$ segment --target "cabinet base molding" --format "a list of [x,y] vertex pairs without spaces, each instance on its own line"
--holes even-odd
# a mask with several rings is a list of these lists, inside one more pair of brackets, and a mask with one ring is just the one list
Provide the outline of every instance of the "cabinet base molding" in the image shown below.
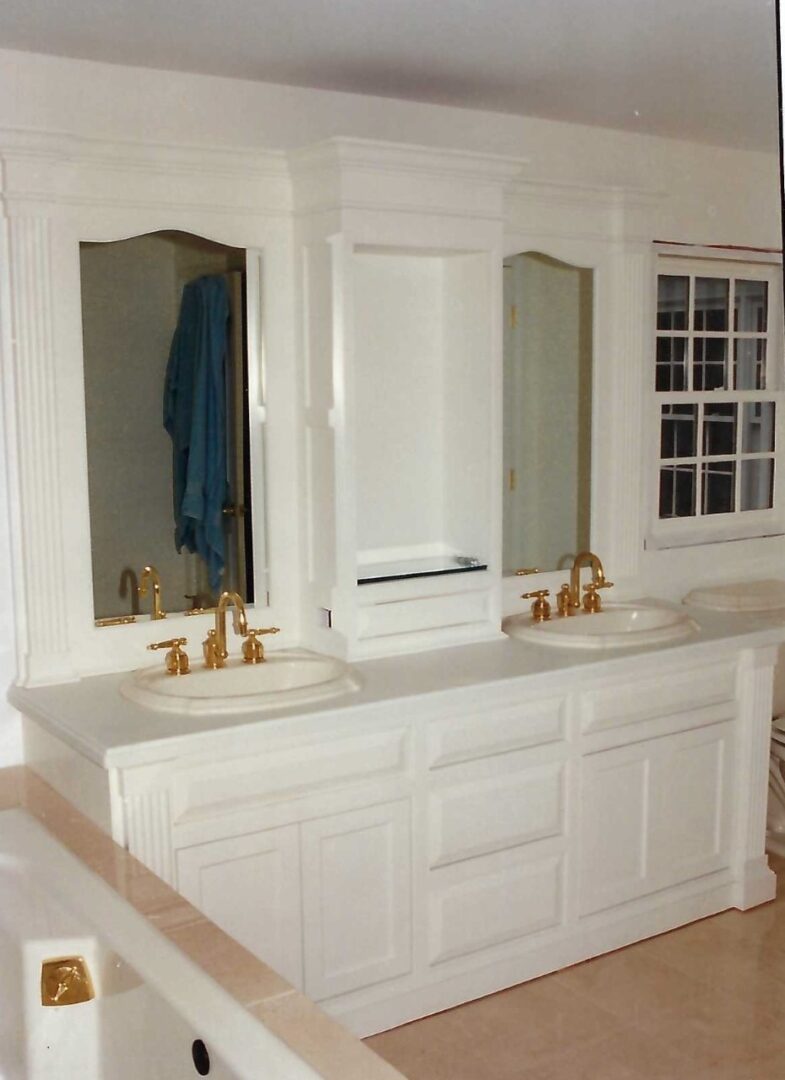
[[746,863],[744,876],[735,885],[734,907],[744,911],[774,899],[776,895],[776,874],[769,868],[765,855]]
[[[586,917],[543,946],[500,961],[467,970],[436,982],[416,987],[408,980],[398,993],[391,993],[390,987],[345,998],[319,1002],[320,1006],[356,1035],[363,1038],[511,987],[738,906],[738,898],[754,888],[763,877],[753,865],[750,880],[734,881],[727,870],[668,890],[667,898],[660,894],[623,905],[617,909]],[[774,898],[773,887],[767,876],[769,891],[761,903]]]

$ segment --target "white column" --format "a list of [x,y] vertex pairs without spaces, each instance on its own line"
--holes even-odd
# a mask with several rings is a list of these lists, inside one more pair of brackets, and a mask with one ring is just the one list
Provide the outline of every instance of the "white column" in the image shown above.
[[58,431],[54,333],[52,319],[52,271],[50,221],[42,217],[15,217],[8,222],[8,245],[10,288],[10,352],[5,387],[9,431],[14,432],[16,445],[10,448],[18,467],[19,483],[14,518],[15,550],[25,556],[17,565],[17,596],[20,630],[20,678],[27,680],[36,676],[33,665],[51,682],[75,678],[68,649],[66,569],[61,525],[61,501],[67,498],[67,477],[61,475]]

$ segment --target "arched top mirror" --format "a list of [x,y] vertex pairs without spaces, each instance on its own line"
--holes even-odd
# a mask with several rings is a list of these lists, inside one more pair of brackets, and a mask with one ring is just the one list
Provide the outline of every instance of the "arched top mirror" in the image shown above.
[[569,565],[577,552],[590,547],[593,348],[593,272],[536,252],[524,252],[504,260],[504,502],[503,573],[550,571]]
[[160,574],[162,609],[170,613],[210,607],[223,589],[236,590],[248,603],[254,599],[248,392],[248,350],[245,251],[182,232],[165,231],[112,242],[80,244],[80,262],[90,520],[95,620],[101,623],[140,614],[141,569],[152,564]]

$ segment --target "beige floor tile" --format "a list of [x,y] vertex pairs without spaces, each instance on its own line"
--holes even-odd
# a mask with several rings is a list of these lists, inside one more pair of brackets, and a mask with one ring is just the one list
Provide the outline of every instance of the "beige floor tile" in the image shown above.
[[460,1025],[464,1041],[473,1047],[478,1043],[492,1051],[495,1067],[500,1070],[519,1067],[522,1062],[530,1069],[552,1054],[554,1046],[584,1046],[603,1033],[609,1035],[620,1031],[622,1026],[611,1012],[583,996],[555,986],[550,978],[543,978],[473,1002],[452,1012],[454,1022]]
[[[520,1073],[521,1080],[644,1080],[686,1080],[682,1063],[661,1040],[631,1029],[593,1041],[590,1045],[559,1050],[539,1067]],[[498,1078],[498,1080],[515,1080],[511,1074]]]
[[394,1066],[410,1080],[477,1080],[494,1074],[487,1072],[487,1061],[484,1055],[485,1047],[476,1036],[469,1020],[469,1026],[458,1016],[459,1010],[451,1010],[381,1034],[366,1040],[371,1049]]
[[374,1038],[371,1045],[413,1080],[672,1080],[785,1080],[785,860],[772,860],[781,885],[776,901],[748,912],[730,911],[681,929]]

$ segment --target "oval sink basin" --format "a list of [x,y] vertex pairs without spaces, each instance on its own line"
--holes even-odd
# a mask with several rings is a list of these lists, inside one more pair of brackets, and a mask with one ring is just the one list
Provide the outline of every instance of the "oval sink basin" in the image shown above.
[[160,665],[135,671],[120,686],[120,693],[126,698],[155,711],[210,715],[259,711],[308,704],[358,690],[360,682],[344,661],[301,650],[286,650],[269,653],[262,664],[244,664],[240,658],[231,658],[223,669],[213,670],[202,667],[200,661],[194,660],[191,672],[184,676],[172,676]]
[[699,628],[687,613],[674,608],[629,604],[607,604],[600,613],[592,614],[581,613],[568,617],[555,616],[543,623],[533,623],[528,615],[516,615],[505,620],[502,627],[505,633],[521,640],[547,645],[576,648],[595,649],[641,646],[667,643],[687,636]]
[[774,579],[699,587],[693,590],[684,597],[685,604],[723,612],[736,612],[759,613],[785,610],[785,581]]

